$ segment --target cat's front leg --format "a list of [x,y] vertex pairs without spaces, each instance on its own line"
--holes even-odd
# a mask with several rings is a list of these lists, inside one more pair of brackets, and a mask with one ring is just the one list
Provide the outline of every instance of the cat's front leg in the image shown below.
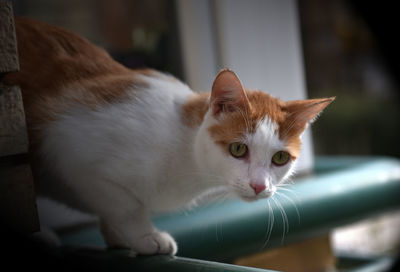
[[146,213],[143,211],[137,211],[128,218],[101,218],[101,231],[106,242],[109,247],[116,247],[129,248],[136,254],[142,254],[146,255],[161,254],[175,255],[177,251],[177,246],[175,241],[171,235],[166,232],[162,232],[156,229],[152,224]]

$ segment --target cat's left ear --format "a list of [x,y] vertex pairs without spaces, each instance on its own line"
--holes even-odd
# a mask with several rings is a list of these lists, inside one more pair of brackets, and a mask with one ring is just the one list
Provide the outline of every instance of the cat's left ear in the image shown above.
[[287,113],[285,123],[287,126],[287,130],[291,130],[291,133],[297,134],[301,134],[306,128],[308,124],[313,122],[318,116],[331,102],[335,100],[335,96],[330,98],[315,99],[303,100],[298,100],[285,102],[283,106],[282,105],[282,110]]
[[250,104],[240,80],[234,72],[228,69],[224,69],[217,75],[213,83],[210,101],[210,105],[214,116],[218,116],[221,112],[233,112],[239,110],[245,111],[249,108]]

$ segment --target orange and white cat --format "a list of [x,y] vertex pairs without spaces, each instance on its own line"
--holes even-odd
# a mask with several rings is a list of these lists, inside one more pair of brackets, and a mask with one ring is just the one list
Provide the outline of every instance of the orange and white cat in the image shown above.
[[65,30],[26,18],[16,17],[16,30],[21,71],[6,75],[4,82],[11,85],[20,85],[22,89],[31,146],[32,160],[38,191],[73,207],[99,215],[103,235],[109,246],[127,247],[140,254],[174,254],[178,251],[175,241],[168,233],[157,230],[148,218],[150,214],[178,209],[187,206],[200,196],[222,187],[246,201],[251,201],[272,196],[278,185],[282,183],[293,173],[294,165],[300,154],[301,136],[307,126],[334,98],[327,98],[284,102],[260,91],[245,89],[234,72],[227,69],[220,71],[212,84],[211,93],[195,93],[186,85],[171,76],[152,70],[131,70],[117,63],[102,49],[93,45],[86,40]]

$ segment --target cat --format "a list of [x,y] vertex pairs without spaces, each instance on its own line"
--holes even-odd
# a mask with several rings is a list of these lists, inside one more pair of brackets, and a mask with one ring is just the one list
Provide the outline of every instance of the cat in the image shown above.
[[181,209],[193,202],[198,197],[221,187],[245,201],[251,201],[271,197],[279,184],[283,183],[293,172],[296,161],[300,154],[301,136],[306,128],[334,98],[299,100],[284,102],[262,91],[245,89],[236,74],[228,69],[222,69],[211,83],[211,92],[197,93],[173,76],[149,69],[131,70],[113,60],[105,50],[66,30],[27,18],[16,16],[15,21],[21,71],[5,75],[4,82],[10,85],[19,85],[22,90],[30,141],[30,148],[36,187],[39,193],[63,202],[72,207],[95,214],[99,217],[103,236],[108,246],[128,248],[138,254],[176,254],[178,246],[171,235],[155,228],[149,218],[150,214]]

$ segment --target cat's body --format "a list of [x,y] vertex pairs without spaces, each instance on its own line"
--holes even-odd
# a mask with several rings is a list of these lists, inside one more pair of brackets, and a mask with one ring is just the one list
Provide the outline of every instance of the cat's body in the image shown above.
[[97,214],[101,221],[104,237],[110,246],[124,246],[143,254],[165,253],[174,255],[177,249],[173,238],[166,233],[157,231],[152,225],[148,217],[152,213],[181,209],[193,202],[196,198],[221,186],[245,200],[249,201],[272,196],[278,184],[282,182],[291,174],[300,150],[300,136],[308,124],[333,99],[321,99],[287,102],[283,102],[259,91],[245,91],[235,74],[228,70],[223,70],[214,81],[211,93],[197,94],[175,78],[152,70],[130,70],[112,60],[106,52],[73,34],[55,27],[24,18],[16,18],[16,25],[21,71],[6,76],[4,80],[7,84],[18,84],[22,88],[37,184],[40,191],[73,207]]

